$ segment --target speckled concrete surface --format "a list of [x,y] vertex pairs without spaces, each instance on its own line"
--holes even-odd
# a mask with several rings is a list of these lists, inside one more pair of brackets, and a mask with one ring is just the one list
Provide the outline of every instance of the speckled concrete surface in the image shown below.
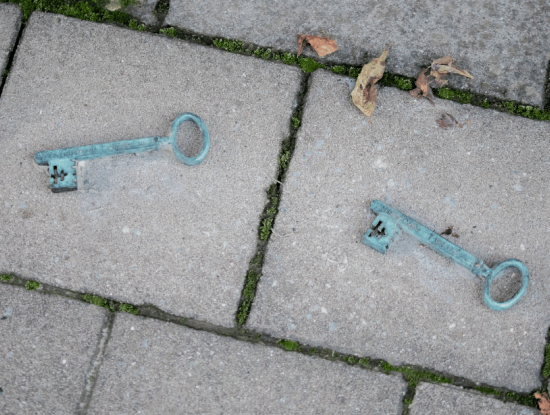
[[234,340],[156,320],[137,317],[122,313],[117,315],[88,414],[117,413],[187,413],[288,413],[321,414],[349,413],[358,414],[400,414],[401,402],[406,384],[399,376],[391,376],[300,354]]
[[541,414],[537,410],[511,403],[505,403],[474,391],[461,389],[453,386],[445,385],[437,385],[426,383],[420,383],[417,388],[413,403],[410,407],[410,411],[411,415],[461,415],[465,414],[488,415],[532,415]]
[[[166,23],[206,35],[238,39],[259,45],[289,51],[297,51],[297,38],[299,33],[319,35],[324,31],[337,42],[340,50],[321,59],[330,62],[344,62],[357,65],[365,63],[377,56],[391,43],[386,69],[392,72],[414,77],[434,59],[450,54],[456,61],[458,66],[466,69],[474,76],[473,80],[451,75],[449,85],[497,97],[538,105],[542,105],[547,65],[550,58],[550,4],[544,1],[532,0],[513,3],[505,0],[461,1],[455,0],[440,2],[435,0],[379,1],[373,0],[358,2],[354,0],[330,1],[310,1],[288,0],[272,2],[233,1],[229,3],[218,0],[172,0]],[[308,46],[305,55],[317,56]]]
[[105,309],[60,297],[45,295],[0,283],[0,414],[67,414],[76,412],[81,395],[86,383],[86,377],[98,345],[103,323],[107,313]]
[[[547,253],[550,248],[549,205],[550,124],[441,100],[433,108],[427,100],[416,101],[407,93],[389,87],[379,90],[378,106],[370,120],[354,107],[349,96],[354,80],[319,70],[312,77],[296,148],[285,183],[280,207],[248,326],[273,335],[365,356],[387,359],[392,364],[408,363],[420,365],[478,381],[526,392],[538,387],[546,335],[550,316],[550,264]],[[490,311],[482,300],[483,280],[409,237],[398,238],[385,256],[360,242],[375,217],[368,206],[378,198],[440,234],[451,226],[459,238],[447,238],[490,265],[515,257],[528,265],[531,279],[525,297],[512,308],[503,312]],[[435,122],[445,110],[465,126],[461,129],[441,130]]]
[[[34,12],[27,25],[9,78],[0,101],[0,190],[0,272],[12,272],[50,284],[136,304],[151,303],[169,312],[232,327],[249,260],[255,252],[259,216],[267,200],[265,191],[274,180],[281,140],[287,136],[301,76],[298,69],[189,44],[177,39],[72,19],[58,15]],[[168,134],[173,120],[181,112],[192,112],[203,118],[211,137],[211,148],[203,164],[191,168],[179,162],[169,150],[81,163],[78,178],[89,178],[77,192],[51,193],[47,168],[36,165],[33,158],[37,151]]]
[[9,55],[15,43],[20,27],[22,14],[19,5],[7,3],[0,3],[0,76],[3,74],[7,64]]

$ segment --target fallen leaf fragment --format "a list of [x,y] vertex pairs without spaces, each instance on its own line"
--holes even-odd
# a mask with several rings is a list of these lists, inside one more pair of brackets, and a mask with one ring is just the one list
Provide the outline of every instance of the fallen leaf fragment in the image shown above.
[[550,415],[550,400],[549,396],[545,393],[541,394],[537,393],[533,394],[538,401],[538,404],[542,415]]
[[[444,56],[444,57],[436,59],[432,62],[430,67],[423,70],[414,84],[418,87],[410,92],[411,96],[417,99],[421,97],[426,97],[434,106],[434,96],[429,84],[430,82],[430,77],[434,78],[437,87],[441,87],[447,84],[448,80],[445,78],[447,74],[452,73],[458,74],[470,78],[474,77],[465,70],[459,68],[454,63],[454,61],[451,56]],[[429,76],[425,74],[428,69],[431,69]]]
[[465,70],[460,69],[454,64],[454,60],[449,56],[445,56],[434,60],[431,65],[431,69],[430,76],[433,76],[438,87],[443,86],[449,81],[443,78],[449,73],[454,73],[471,78],[474,77]]
[[328,38],[328,36],[319,36],[299,34],[298,43],[298,49],[297,56],[300,56],[303,51],[305,45],[304,42],[308,42],[311,46],[317,53],[321,57],[323,57],[334,52],[338,50],[338,47],[335,41]]
[[391,43],[387,49],[383,51],[380,57],[374,59],[370,62],[363,66],[362,70],[358,77],[354,88],[351,94],[354,105],[361,110],[362,113],[368,117],[371,116],[376,105],[377,97],[377,91],[375,83],[382,78],[385,70],[385,62]]
[[427,69],[426,69],[421,72],[419,76],[415,82],[416,88],[410,91],[411,97],[418,99],[421,97],[427,97],[431,104],[434,105],[434,98],[433,93],[428,83],[428,77],[426,77],[425,73]]
[[[462,125],[458,123],[456,119],[451,115],[445,112],[444,112],[441,117],[440,119],[436,120],[437,123],[439,127],[444,129],[453,128],[455,127],[462,128]],[[452,226],[451,229],[452,231]]]

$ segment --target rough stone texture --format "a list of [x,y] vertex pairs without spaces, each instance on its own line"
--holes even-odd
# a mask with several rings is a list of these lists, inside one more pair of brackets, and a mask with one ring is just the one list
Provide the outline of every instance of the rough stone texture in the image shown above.
[[406,384],[400,377],[387,375],[265,346],[255,345],[208,333],[189,329],[170,323],[118,313],[90,405],[88,414],[123,413],[300,413],[326,414],[340,413],[399,414]]
[[[549,205],[550,124],[438,99],[433,108],[426,99],[417,102],[407,93],[389,87],[379,90],[378,104],[370,121],[353,106],[349,95],[354,80],[319,70],[312,76],[297,145],[285,182],[281,204],[248,326],[281,337],[367,356],[387,359],[391,364],[416,364],[491,384],[528,392],[541,384],[539,378],[550,314],[550,264],[547,253],[550,248]],[[380,199],[440,234],[451,226],[459,238],[447,238],[490,265],[515,257],[528,265],[531,280],[525,297],[514,307],[501,313],[489,310],[482,300],[483,280],[408,236],[397,238],[385,256],[360,241],[376,216],[368,209],[372,200]],[[454,116],[465,128],[443,131],[435,122],[445,110]]]
[[467,414],[488,415],[534,415],[541,413],[535,409],[511,403],[505,403],[474,391],[461,389],[456,387],[447,385],[443,386],[426,383],[421,383],[417,388],[413,403],[410,407],[410,411],[411,415],[457,415]]
[[159,24],[157,17],[154,12],[154,10],[159,0],[138,0],[135,5],[131,5],[125,8],[125,12],[138,19],[142,22],[148,25],[155,25]]
[[[298,69],[189,44],[181,40],[72,19],[57,15],[32,13],[0,102],[0,204],[0,271],[11,272],[62,287],[100,295],[135,304],[151,303],[170,312],[232,327],[248,264],[256,248],[259,216],[267,200],[264,192],[275,179],[280,142],[287,134],[301,77]],[[203,118],[211,135],[211,148],[204,162],[191,168],[179,162],[169,150],[86,162],[79,165],[79,179],[84,179],[79,191],[53,194],[49,189],[48,168],[36,165],[33,158],[37,151],[168,134],[173,120],[181,112],[192,112]]]
[[[273,2],[251,2],[243,0],[230,2],[216,0],[173,0],[165,23],[208,35],[239,39],[266,47],[290,51],[297,51],[297,37],[299,33],[321,35],[323,30],[338,43],[339,51],[324,58],[324,61],[363,64],[377,56],[392,42],[392,46],[387,60],[387,68],[391,72],[414,77],[434,59],[450,54],[460,67],[466,69],[476,78],[470,81],[460,76],[450,76],[450,85],[497,97],[516,100],[537,105],[543,105],[543,90],[547,65],[550,58],[550,5],[546,2],[535,0],[514,3],[504,0],[462,1],[456,0],[440,2],[434,0],[380,1],[373,0],[358,2],[354,0],[330,1],[310,1],[288,0]],[[306,48],[306,55],[316,56],[312,49]]]
[[8,58],[17,38],[21,22],[21,18],[22,14],[19,5],[7,3],[0,3],[0,80],[8,62]]
[[0,389],[0,414],[29,414],[46,413],[51,414],[74,413],[85,385],[86,376],[97,348],[102,326],[107,313],[105,309],[60,297],[50,296],[28,291],[23,288],[0,284]]
[[[147,25],[155,25],[159,24],[159,20],[154,12],[156,6],[159,0],[136,0],[135,3],[130,5],[123,9],[123,11]],[[117,10],[121,10],[121,4],[120,0],[112,0],[104,7],[107,9],[112,11]]]

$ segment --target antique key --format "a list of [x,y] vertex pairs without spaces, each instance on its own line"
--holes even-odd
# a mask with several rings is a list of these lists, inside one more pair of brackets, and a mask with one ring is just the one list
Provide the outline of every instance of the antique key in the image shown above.
[[[154,150],[158,150],[163,144],[171,144],[175,156],[186,165],[193,166],[202,162],[206,156],[209,149],[210,141],[208,131],[204,122],[200,117],[191,113],[182,113],[173,121],[170,137],[151,137],[100,144],[38,152],[34,158],[38,165],[49,165],[50,183],[52,192],[59,192],[77,190],[76,169],[76,162],[120,154],[127,154]],[[177,131],[180,124],[187,120],[193,120],[201,130],[203,141],[201,150],[196,157],[186,157],[178,148],[176,142]]]
[[[423,244],[433,249],[444,256],[450,258],[460,265],[470,270],[473,274],[482,276],[486,278],[485,283],[483,297],[486,304],[490,309],[498,311],[508,309],[518,302],[525,293],[527,289],[529,277],[526,265],[517,259],[509,259],[497,265],[493,268],[490,268],[477,258],[433,232],[407,216],[378,200],[374,200],[369,207],[378,215],[372,224],[372,228],[367,231],[363,237],[363,243],[375,249],[384,255],[400,229],[415,237]],[[522,283],[521,287],[514,297],[504,302],[498,302],[492,299],[489,288],[491,284],[506,268],[514,267],[519,270],[522,276]]]

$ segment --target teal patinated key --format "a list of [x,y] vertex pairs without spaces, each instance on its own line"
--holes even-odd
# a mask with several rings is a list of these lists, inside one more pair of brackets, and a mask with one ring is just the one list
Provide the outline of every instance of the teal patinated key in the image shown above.
[[[182,113],[172,122],[171,134],[167,137],[149,137],[130,140],[53,150],[39,152],[34,157],[37,164],[49,166],[51,191],[56,192],[77,190],[76,169],[76,162],[121,154],[128,154],[146,151],[159,150],[163,145],[171,144],[175,156],[183,163],[190,166],[196,165],[202,162],[208,153],[210,142],[208,131],[204,122],[199,116],[191,113]],[[186,157],[178,148],[176,142],[177,131],[180,124],[188,120],[194,121],[202,132],[202,150],[194,157]]]
[[[485,277],[485,283],[483,297],[486,304],[490,309],[498,311],[508,309],[518,302],[526,292],[529,278],[528,269],[524,263],[516,259],[509,259],[491,268],[486,265],[482,261],[423,226],[409,217],[378,200],[374,200],[370,207],[377,215],[370,229],[363,235],[363,243],[375,249],[384,255],[400,229],[413,236],[425,245],[471,271],[473,274]],[[494,279],[498,278],[503,271],[511,267],[517,268],[522,276],[522,283],[521,287],[514,297],[504,302],[498,302],[492,299],[490,292],[490,285]]]

